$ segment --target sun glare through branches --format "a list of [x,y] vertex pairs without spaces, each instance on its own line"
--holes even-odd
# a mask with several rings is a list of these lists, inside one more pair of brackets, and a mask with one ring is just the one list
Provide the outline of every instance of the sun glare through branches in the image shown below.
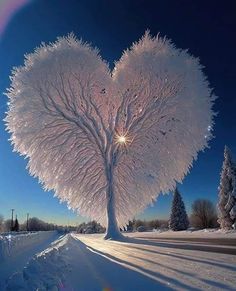
[[130,137],[126,134],[116,134],[115,140],[116,144],[121,145],[122,147],[122,145],[126,146],[130,144],[132,141]]
[[153,37],[147,32],[138,42],[134,43],[130,49],[124,52],[121,58],[115,65],[115,69],[111,73],[107,63],[103,61],[97,50],[72,35],[60,38],[55,43],[43,44],[32,53],[26,56],[24,67],[15,68],[11,77],[11,86],[7,93],[10,104],[6,119],[7,128],[11,135],[11,141],[16,151],[27,156],[30,174],[39,178],[45,189],[54,191],[56,196],[70,208],[79,211],[80,215],[90,217],[107,227],[106,239],[120,236],[119,228],[123,226],[138,213],[144,210],[147,205],[152,203],[154,197],[174,189],[177,182],[181,182],[188,172],[199,151],[205,148],[212,137],[211,131],[214,114],[212,107],[215,98],[203,73],[199,61],[183,50],[178,50],[167,38]]

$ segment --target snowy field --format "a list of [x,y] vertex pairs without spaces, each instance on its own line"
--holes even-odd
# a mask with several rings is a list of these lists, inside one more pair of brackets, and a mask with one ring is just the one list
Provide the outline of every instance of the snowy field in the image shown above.
[[[18,272],[13,274],[16,270],[8,277],[2,275],[2,262],[0,266],[1,290],[74,290],[99,291],[103,290],[110,291],[172,290],[236,290],[236,232],[227,233],[203,231],[193,232],[168,232],[163,233],[153,232],[128,234],[124,242],[104,241],[102,234],[86,235],[70,234],[56,238],[51,244],[50,240],[44,240],[37,246],[43,250],[32,256],[28,251],[28,263],[18,267]],[[222,244],[216,245],[215,239],[220,239]],[[197,241],[187,241],[192,235]],[[207,238],[208,242],[198,241],[203,237]],[[24,257],[27,257],[27,251],[23,250]],[[222,243],[222,238],[227,244]],[[213,237],[213,243],[209,240]]]

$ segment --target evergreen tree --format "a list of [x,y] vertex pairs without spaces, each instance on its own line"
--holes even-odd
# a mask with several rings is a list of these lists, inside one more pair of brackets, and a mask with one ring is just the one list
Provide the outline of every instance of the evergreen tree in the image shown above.
[[233,191],[230,193],[228,201],[225,207],[226,211],[228,211],[230,215],[230,219],[231,218],[234,225],[231,226],[234,228],[235,228],[236,218],[236,169],[235,167],[235,172],[233,184]]
[[231,217],[230,213],[234,206],[232,203],[233,199],[236,189],[236,169],[235,165],[232,160],[231,154],[229,149],[226,145],[225,147],[224,154],[224,160],[222,168],[220,183],[219,190],[219,194],[218,211],[219,209],[218,222],[220,225],[221,229],[231,229],[233,224],[233,220]]
[[171,211],[170,221],[169,222],[169,228],[174,231],[186,230],[188,228],[189,224],[189,222],[188,217],[186,212],[184,203],[180,194],[177,188],[176,187],[174,194]]
[[17,231],[18,233],[19,229],[19,223],[17,217],[17,215],[14,223],[14,231]]

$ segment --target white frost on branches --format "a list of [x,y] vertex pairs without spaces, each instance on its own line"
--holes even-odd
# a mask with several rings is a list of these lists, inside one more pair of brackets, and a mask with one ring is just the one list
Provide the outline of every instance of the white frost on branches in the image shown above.
[[219,190],[219,199],[218,206],[219,214],[218,221],[222,229],[231,229],[236,217],[236,167],[234,162],[233,162],[231,154],[229,148],[225,145],[224,154],[224,160],[222,168],[220,183]]
[[152,38],[147,32],[141,40],[124,53],[112,72],[95,49],[71,35],[59,39],[54,43],[37,48],[34,53],[27,55],[24,66],[17,68],[13,71],[11,87],[7,94],[10,99],[10,105],[6,120],[8,129],[11,133],[11,139],[15,150],[29,158],[28,167],[31,175],[37,176],[47,190],[54,190],[57,197],[62,201],[66,201],[69,207],[79,211],[81,215],[89,216],[106,226],[107,221],[107,201],[112,198],[112,203],[118,225],[123,226],[137,213],[141,211],[156,198],[159,193],[173,190],[177,182],[181,182],[197,156],[197,152],[205,148],[210,138],[213,119],[212,103],[214,99],[198,59],[194,58],[185,51],[177,49],[169,40],[158,37]]

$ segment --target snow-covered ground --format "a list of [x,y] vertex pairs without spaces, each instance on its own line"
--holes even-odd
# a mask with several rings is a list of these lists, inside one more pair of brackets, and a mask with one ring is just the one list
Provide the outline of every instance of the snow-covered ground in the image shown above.
[[235,238],[236,240],[236,230],[232,230],[224,231],[220,229],[207,229],[197,230],[191,229],[184,231],[177,231],[165,230],[159,229],[161,230],[155,230],[151,232],[139,232],[129,233],[128,236],[141,237],[154,237],[159,238],[163,237],[174,238],[200,238],[219,239],[224,239]]
[[0,235],[0,291],[4,290],[4,286],[6,281],[14,272],[21,271],[27,263],[32,256],[48,247],[59,235],[54,231],[41,231],[43,232],[26,233],[10,234],[12,233],[5,234]]
[[[194,248],[198,243],[174,240],[180,233],[167,232],[172,239],[168,241],[160,237],[160,233],[132,233],[124,242],[104,241],[101,234],[89,235],[68,234],[56,240],[47,248],[30,259],[27,265],[21,271],[14,274],[8,281],[4,290],[80,290],[93,291],[110,290],[114,291],[169,290],[236,290],[236,246],[222,246],[211,245],[208,241],[205,249],[205,243],[201,242],[202,249]],[[221,238],[230,236],[232,240],[236,235],[232,234],[218,234]],[[230,249],[230,254],[224,253],[224,248]],[[182,238],[189,235],[187,232],[182,232]],[[199,233],[198,238],[200,238],[204,231]],[[207,237],[212,236],[208,231]]]
[[49,238],[54,237],[56,233],[55,231],[44,231],[42,232],[37,232],[29,233],[25,232],[21,233],[8,233],[1,235],[0,236],[0,260],[3,261],[7,260],[14,255],[15,256],[19,254],[17,253],[22,253],[22,250],[24,250],[34,245],[37,245],[43,242]]

